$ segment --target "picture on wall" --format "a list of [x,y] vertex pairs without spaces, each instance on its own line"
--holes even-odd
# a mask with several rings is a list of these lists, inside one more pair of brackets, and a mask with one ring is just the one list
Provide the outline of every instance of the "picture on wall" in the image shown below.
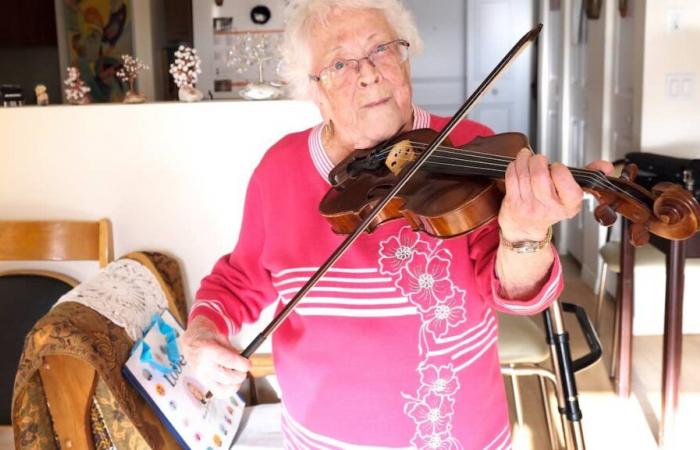
[[90,88],[90,93],[93,102],[122,102],[128,87],[117,78],[116,73],[121,64],[121,55],[126,54],[133,55],[132,0],[61,0],[62,11],[58,12],[59,31],[65,41],[65,65],[77,67],[83,79]]

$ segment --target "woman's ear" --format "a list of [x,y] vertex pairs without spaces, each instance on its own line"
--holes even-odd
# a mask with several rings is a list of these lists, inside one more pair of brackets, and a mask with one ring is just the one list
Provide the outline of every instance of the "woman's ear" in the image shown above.
[[331,115],[331,111],[329,106],[329,102],[325,94],[321,88],[318,83],[313,83],[310,87],[309,95],[312,102],[318,107],[324,122],[329,122]]

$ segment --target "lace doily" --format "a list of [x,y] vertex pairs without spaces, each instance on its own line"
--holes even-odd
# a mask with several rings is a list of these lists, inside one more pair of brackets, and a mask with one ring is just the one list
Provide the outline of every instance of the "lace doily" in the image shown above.
[[78,286],[61,297],[55,305],[68,301],[80,303],[94,310],[125,330],[131,339],[135,341],[141,338],[150,323],[153,313],[160,313],[167,308],[167,301],[158,280],[148,269],[138,262],[127,259],[122,259],[111,263],[94,277]]

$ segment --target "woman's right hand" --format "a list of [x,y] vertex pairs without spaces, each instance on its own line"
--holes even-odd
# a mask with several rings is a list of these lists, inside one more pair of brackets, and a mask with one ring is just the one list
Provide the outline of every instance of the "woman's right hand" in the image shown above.
[[189,323],[183,338],[183,353],[188,365],[192,367],[197,377],[212,394],[219,398],[229,397],[236,393],[240,387],[251,367],[250,361],[242,356],[231,346],[226,337],[221,335],[212,321],[202,316],[197,316]]

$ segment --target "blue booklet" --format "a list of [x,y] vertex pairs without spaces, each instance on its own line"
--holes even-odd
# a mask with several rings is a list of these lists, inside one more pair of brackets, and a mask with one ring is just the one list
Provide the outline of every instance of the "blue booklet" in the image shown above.
[[143,338],[134,345],[132,353],[123,368],[123,373],[125,377],[155,411],[183,448],[194,450],[230,449],[241,421],[245,404],[238,395],[227,399],[206,398],[207,388],[198,381],[181,352],[178,343],[184,332],[182,327],[167,309],[160,316],[156,316]]

